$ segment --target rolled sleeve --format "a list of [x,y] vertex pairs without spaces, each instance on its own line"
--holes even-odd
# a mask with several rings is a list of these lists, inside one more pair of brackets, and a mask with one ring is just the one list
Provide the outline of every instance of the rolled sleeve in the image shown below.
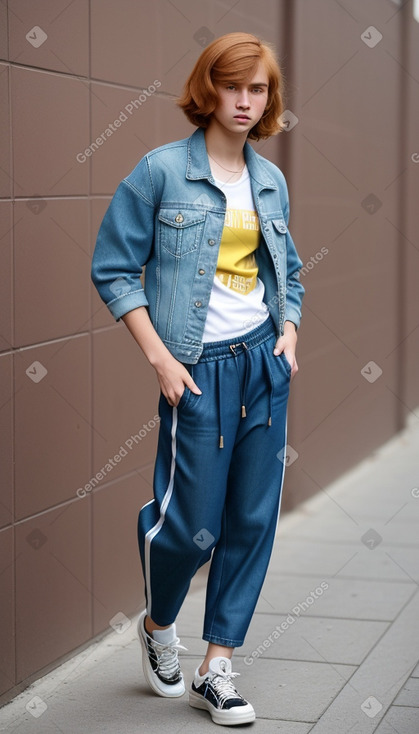
[[116,321],[119,321],[121,317],[130,311],[141,306],[148,306],[148,302],[143,288],[127,293],[117,297],[113,300],[106,304]]
[[154,206],[151,196],[152,187],[147,188],[148,167],[144,158],[135,169],[136,175],[143,183],[141,191],[126,179],[120,182],[111,201],[100,226],[93,255],[91,269],[91,278],[101,298],[117,322],[126,313],[141,306],[148,306],[146,295],[140,279],[151,253],[154,239]]

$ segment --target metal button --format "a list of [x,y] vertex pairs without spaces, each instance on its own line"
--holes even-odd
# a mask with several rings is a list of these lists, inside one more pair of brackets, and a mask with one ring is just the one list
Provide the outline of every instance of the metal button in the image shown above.
[[205,270],[201,268],[202,269],[198,269],[200,270],[198,271],[200,275],[201,275],[205,274]]
[[195,306],[199,308],[200,307],[202,306],[202,302],[200,301],[196,301],[195,304]]
[[280,233],[286,233],[287,229],[285,225],[283,224],[281,224],[278,228]]
[[178,223],[182,223],[184,220],[184,218],[182,214],[180,213],[178,213],[175,218],[175,221]]
[[209,245],[211,246],[215,245],[215,240],[213,239],[209,239],[208,242]]

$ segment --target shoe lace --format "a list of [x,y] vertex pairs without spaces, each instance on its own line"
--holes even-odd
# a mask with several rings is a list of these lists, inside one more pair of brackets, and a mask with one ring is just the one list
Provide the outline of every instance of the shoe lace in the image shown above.
[[158,642],[146,632],[149,641],[156,655],[157,669],[162,675],[164,677],[168,679],[172,678],[180,669],[178,658],[178,651],[182,650],[187,652],[187,648],[180,644],[180,640],[176,637],[170,644],[163,644]]
[[232,672],[228,674],[216,673],[209,677],[207,684],[211,683],[213,689],[217,695],[220,703],[221,708],[228,699],[243,699],[233,684],[232,679],[240,675],[240,673]]

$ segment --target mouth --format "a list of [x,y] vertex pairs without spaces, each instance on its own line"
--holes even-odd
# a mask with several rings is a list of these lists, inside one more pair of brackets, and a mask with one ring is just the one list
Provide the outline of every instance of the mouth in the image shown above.
[[247,115],[243,114],[238,115],[234,116],[234,120],[235,119],[242,121],[250,121],[250,119]]

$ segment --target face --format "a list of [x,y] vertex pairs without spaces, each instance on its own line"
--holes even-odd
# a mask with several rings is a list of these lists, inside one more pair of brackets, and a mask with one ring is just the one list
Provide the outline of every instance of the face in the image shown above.
[[237,83],[232,80],[214,85],[219,97],[218,103],[212,115],[212,124],[216,123],[231,133],[247,133],[258,123],[264,112],[268,99],[268,76],[263,64],[259,62],[258,67],[252,77],[244,82]]

